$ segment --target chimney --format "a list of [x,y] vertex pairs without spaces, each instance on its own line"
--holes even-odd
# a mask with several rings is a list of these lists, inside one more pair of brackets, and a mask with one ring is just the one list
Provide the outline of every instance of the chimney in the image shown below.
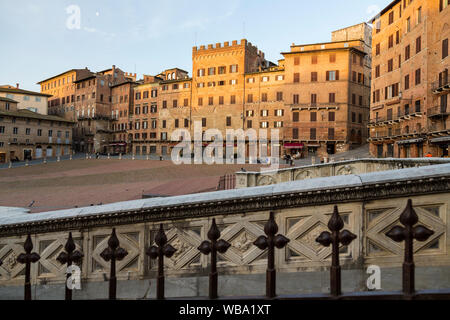
[[16,88],[19,89],[19,83],[16,83]]

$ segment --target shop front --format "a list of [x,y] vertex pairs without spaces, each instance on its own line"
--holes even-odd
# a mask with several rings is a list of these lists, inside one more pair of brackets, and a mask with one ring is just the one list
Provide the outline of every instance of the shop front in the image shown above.
[[285,152],[285,154],[289,154],[292,156],[298,157],[299,158],[303,158],[304,156],[303,152],[304,150],[304,144],[302,143],[284,143],[283,148],[284,146]]
[[[423,147],[424,139],[422,138],[418,138],[414,139],[404,140],[398,141],[396,142],[398,146],[398,157],[401,158],[415,158],[423,156]],[[422,155],[419,154],[422,153]]]
[[447,137],[442,137],[431,139],[430,142],[433,145],[438,147],[439,153],[437,156],[440,157],[449,157],[449,152],[450,136],[445,136]]

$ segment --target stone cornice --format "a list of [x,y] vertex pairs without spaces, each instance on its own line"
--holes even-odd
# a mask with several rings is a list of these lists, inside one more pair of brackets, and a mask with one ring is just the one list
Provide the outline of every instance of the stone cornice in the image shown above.
[[268,210],[277,210],[315,205],[321,205],[363,201],[399,197],[406,197],[437,193],[450,192],[450,175],[445,175],[441,177],[421,178],[374,184],[364,184],[359,186],[332,188],[328,189],[292,192],[229,199],[198,203],[191,203],[176,205],[161,206],[123,211],[110,212],[99,214],[37,221],[6,225],[0,226],[0,237],[19,236],[29,233],[34,234],[86,229],[113,226],[184,219],[253,212]]

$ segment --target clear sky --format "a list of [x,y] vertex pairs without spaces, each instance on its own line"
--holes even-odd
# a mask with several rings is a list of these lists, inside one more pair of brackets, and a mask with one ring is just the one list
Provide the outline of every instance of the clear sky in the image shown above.
[[144,74],[156,74],[168,68],[177,67],[192,72],[192,46],[236,40],[246,38],[266,54],[266,58],[274,62],[281,58],[280,52],[288,51],[291,44],[312,43],[330,41],[331,31],[369,20],[393,0],[314,0],[144,0],[0,0],[0,28],[1,32],[0,59],[0,85],[20,83],[21,88],[39,91],[37,82],[70,69],[87,67],[92,71],[99,71],[110,68],[113,64],[127,72],[136,72],[139,79]]

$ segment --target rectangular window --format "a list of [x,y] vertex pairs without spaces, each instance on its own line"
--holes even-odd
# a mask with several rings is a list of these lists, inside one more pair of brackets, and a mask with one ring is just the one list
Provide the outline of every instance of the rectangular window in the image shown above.
[[277,92],[277,101],[283,101],[283,92]]
[[252,128],[252,120],[247,120],[247,128]]
[[326,74],[326,81],[334,81],[339,80],[339,71],[337,70],[335,71],[327,71]]
[[335,93],[329,93],[329,103],[335,103]]
[[300,81],[300,74],[298,73],[294,73],[294,78],[293,82],[295,83],[299,83]]
[[317,72],[311,72],[311,82],[317,82],[318,80]]
[[396,44],[399,44],[400,40],[400,32],[398,31],[396,31]]
[[202,106],[203,104],[203,99],[204,98],[200,97],[198,99],[198,106]]
[[391,60],[388,60],[388,72],[392,72],[393,70],[393,59],[389,59]]
[[248,94],[247,101],[248,103],[252,103],[253,101],[253,94]]
[[446,40],[443,40],[442,45],[442,59],[444,59],[448,56],[449,48],[449,43],[448,39],[444,39]]
[[186,97],[186,99],[184,99],[184,107],[187,107],[189,103],[189,101]]
[[420,52],[421,50],[421,37],[419,36],[416,40],[416,54]]
[[310,140],[316,140],[316,128],[310,128]]
[[178,128],[179,126],[179,120],[177,119],[176,118],[174,124],[175,128]]
[[223,96],[219,96],[219,105],[223,105],[224,103],[224,97]]
[[168,101],[164,100],[162,106],[162,108],[167,108],[167,102]]
[[202,118],[202,127],[206,127],[207,121],[207,119],[206,118]]
[[394,21],[394,11],[391,11],[389,14],[389,25],[393,23]]
[[410,45],[409,45],[405,47],[405,61],[409,60],[410,58]]
[[226,68],[225,66],[221,66],[219,67],[218,68],[218,74],[225,74],[226,72]]
[[293,104],[295,105],[299,103],[299,96],[298,94],[294,94],[293,97]]
[[294,57],[294,65],[297,65],[295,66],[300,65],[300,58],[298,57]]
[[236,97],[237,96],[234,95],[230,96],[230,104],[236,104]]
[[407,90],[410,88],[410,76],[408,75],[405,76],[404,89]]
[[209,76],[214,75],[215,75],[215,67],[211,67],[209,68],[208,69],[208,74]]
[[298,128],[293,128],[293,136],[292,134],[293,139],[299,139],[299,132]]
[[311,63],[313,64],[317,64],[318,62],[318,57],[316,56],[312,56],[311,59]]
[[315,94],[311,94],[311,105],[316,105],[317,101],[317,95]]
[[317,120],[317,113],[315,112],[311,112],[310,115],[310,121],[312,122],[316,122]]
[[328,140],[334,140],[335,138],[335,129],[333,128],[328,128]]
[[208,100],[208,105],[212,106],[214,103],[214,98],[213,97],[209,97]]
[[417,69],[415,73],[415,84],[418,85],[421,83],[421,69]]
[[263,102],[267,102],[267,93],[262,93],[261,100]]
[[178,104],[178,101],[177,100],[173,100],[173,108],[177,108]]
[[380,65],[378,65],[377,67],[376,65],[375,72],[375,78],[381,77],[380,76]]
[[332,122],[335,121],[335,112],[329,112],[328,115],[328,121]]
[[299,122],[299,112],[293,112],[293,122]]
[[331,63],[335,63],[336,61],[336,54],[330,54],[329,58],[329,62]]
[[390,35],[388,39],[388,48],[392,48],[394,44],[394,36],[392,35]]
[[226,117],[226,126],[231,126],[231,117],[227,116],[229,117]]
[[189,127],[189,119],[184,119],[184,127],[187,128]]
[[230,73],[237,73],[238,71],[238,66],[236,63],[235,65],[231,65],[230,68]]

